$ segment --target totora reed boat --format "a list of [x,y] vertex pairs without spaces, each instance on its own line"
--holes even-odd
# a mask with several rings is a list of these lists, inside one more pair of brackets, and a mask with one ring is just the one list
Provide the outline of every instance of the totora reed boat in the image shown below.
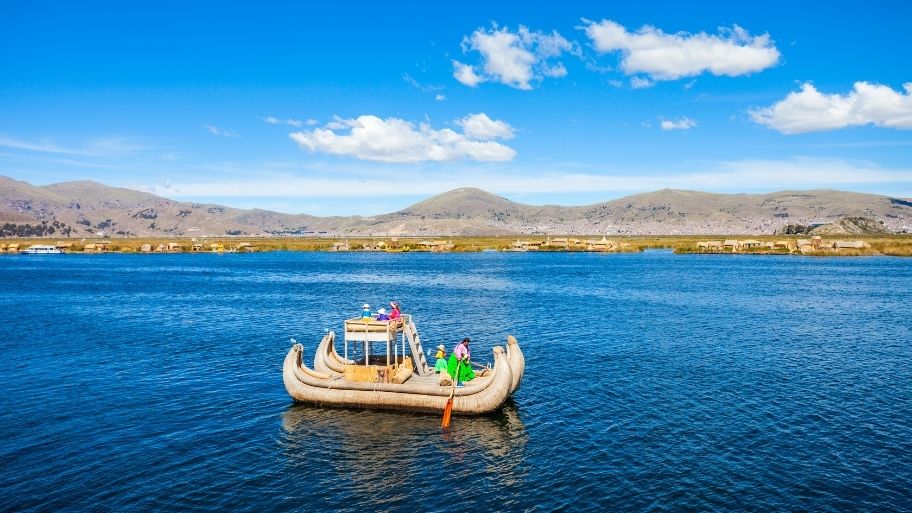
[[[285,357],[283,368],[283,379],[286,390],[295,401],[330,406],[438,412],[443,410],[453,392],[453,412],[464,414],[485,414],[499,409],[521,384],[525,366],[524,356],[515,338],[508,335],[506,347],[493,347],[494,363],[476,374],[475,378],[453,389],[448,375],[439,375],[428,365],[415,324],[409,314],[398,321],[384,321],[353,319],[345,321],[344,351],[340,356],[335,347],[335,332],[329,331],[316,348],[312,369],[302,362],[304,347],[292,339],[293,345]],[[373,352],[380,344],[385,351]]]

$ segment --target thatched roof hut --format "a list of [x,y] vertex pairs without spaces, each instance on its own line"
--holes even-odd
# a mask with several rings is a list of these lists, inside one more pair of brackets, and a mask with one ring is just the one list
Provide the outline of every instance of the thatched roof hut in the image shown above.
[[722,242],[722,248],[725,249],[729,249],[734,252],[735,251],[736,251],[740,248],[740,244],[739,241],[735,240],[726,240]]
[[832,247],[837,250],[840,249],[863,249],[870,248],[870,245],[863,241],[857,240],[855,241],[834,241]]
[[182,251],[181,247],[178,243],[174,242],[169,242],[167,246],[167,251],[171,253],[178,253]]
[[146,243],[146,244],[141,245],[140,252],[145,253],[150,253],[152,252],[152,248],[151,244]]

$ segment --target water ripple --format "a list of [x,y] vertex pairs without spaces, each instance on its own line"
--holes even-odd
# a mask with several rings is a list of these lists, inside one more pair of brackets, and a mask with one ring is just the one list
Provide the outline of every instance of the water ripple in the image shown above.
[[[911,260],[884,258],[837,259],[694,257],[651,252],[628,255],[554,254],[368,254],[276,253],[244,255],[74,255],[54,259],[1,258],[0,361],[5,394],[0,394],[0,511],[302,511],[442,511],[472,509],[499,511],[761,511],[912,511],[912,381]],[[491,361],[491,349],[514,333],[528,356],[523,387],[502,412],[483,418],[455,418],[452,430],[441,433],[438,416],[294,406],[282,388],[280,364],[292,336],[303,342],[309,359],[325,329],[340,329],[340,317],[355,315],[361,302],[379,305],[397,298],[415,316],[428,347],[471,336],[476,360]]]

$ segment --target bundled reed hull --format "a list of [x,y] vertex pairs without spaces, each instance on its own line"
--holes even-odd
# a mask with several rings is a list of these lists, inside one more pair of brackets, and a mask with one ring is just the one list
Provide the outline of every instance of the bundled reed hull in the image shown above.
[[[334,335],[330,333],[324,337],[317,349],[314,361],[315,371],[303,364],[303,346],[295,343],[287,354],[283,366],[283,379],[287,392],[295,401],[320,405],[433,412],[439,413],[445,406],[452,388],[438,385],[436,381],[417,383],[412,379],[403,384],[350,382],[342,378],[345,362],[334,349]],[[506,351],[500,346],[493,348],[494,365],[490,376],[475,379],[464,387],[455,389],[453,411],[462,414],[478,415],[498,410],[519,385],[524,369],[524,359],[515,338],[509,337]]]

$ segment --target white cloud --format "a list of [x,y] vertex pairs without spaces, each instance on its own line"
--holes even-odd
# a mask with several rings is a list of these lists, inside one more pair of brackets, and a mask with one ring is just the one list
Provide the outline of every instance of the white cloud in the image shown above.
[[239,134],[232,130],[225,129],[212,125],[205,125],[205,128],[207,128],[211,134],[218,136],[229,137],[239,137]]
[[160,149],[133,139],[122,137],[95,138],[87,141],[79,147],[62,146],[50,140],[44,140],[32,141],[13,138],[0,134],[0,147],[42,153],[60,154],[87,157],[110,157],[127,156],[139,153]]
[[310,126],[314,126],[318,124],[319,123],[318,120],[314,119],[307,119],[305,122],[306,125]]
[[769,107],[750,111],[751,118],[756,122],[787,134],[838,129],[871,124],[880,127],[903,129],[912,129],[912,83],[903,84],[905,93],[895,91],[891,87],[867,82],[856,82],[852,91],[845,95],[820,93],[811,83],[804,83],[799,92],[791,92],[783,99]]
[[441,94],[437,94],[435,97],[435,101],[445,101],[446,99],[445,95]]
[[596,23],[586,19],[582,28],[600,53],[621,52],[621,69],[628,74],[644,73],[654,80],[674,80],[682,77],[695,76],[708,72],[715,75],[738,76],[760,71],[770,67],[778,62],[780,53],[768,34],[752,36],[744,29],[736,25],[730,29],[722,28],[717,36],[702,32],[695,34],[684,33],[666,34],[660,29],[646,25],[634,33],[628,32],[626,28],[610,19]]
[[512,136],[512,129],[506,123],[489,119],[484,113],[468,116],[456,123],[464,128],[462,133],[449,129],[436,130],[426,123],[415,124],[398,118],[383,119],[372,115],[363,115],[353,119],[336,118],[322,128],[291,133],[290,137],[302,147],[314,152],[353,157],[360,159],[381,162],[411,163],[433,161],[473,160],[478,161],[510,161],[516,156],[515,150],[503,144],[489,140],[494,137],[506,138],[505,134]]
[[496,81],[520,89],[527,90],[532,89],[532,82],[540,81],[546,77],[564,77],[567,73],[567,68],[560,62],[550,63],[552,59],[559,57],[564,53],[579,54],[576,44],[570,42],[555,31],[549,34],[538,31],[533,32],[521,25],[515,33],[505,27],[500,29],[496,27],[490,29],[480,28],[464,38],[462,43],[464,52],[477,51],[481,56],[482,62],[477,67],[453,60],[454,76],[462,84],[474,87],[485,81]]
[[480,83],[485,81],[485,79],[477,74],[472,66],[453,60],[452,62],[454,69],[454,76],[456,80],[465,85],[471,87],[475,87]]
[[443,89],[444,87],[440,85],[427,84],[423,84],[419,82],[407,72],[402,75],[403,80],[410,84],[421,91],[427,93],[438,91]]
[[682,117],[676,120],[661,120],[660,125],[661,129],[666,131],[671,130],[688,130],[692,128],[697,126],[697,122],[690,118],[686,117]]
[[461,127],[465,135],[472,138],[481,140],[506,139],[510,139],[514,136],[514,132],[511,126],[505,122],[491,119],[484,113],[471,114],[455,122],[455,124]]
[[633,76],[630,80],[630,84],[632,89],[640,89],[653,87],[656,84],[653,81],[643,77]]
[[312,120],[302,121],[294,118],[290,118],[283,120],[273,116],[268,116],[264,117],[259,118],[268,124],[275,125],[286,124],[294,127],[299,128],[305,124],[314,125],[318,123],[316,120]]

